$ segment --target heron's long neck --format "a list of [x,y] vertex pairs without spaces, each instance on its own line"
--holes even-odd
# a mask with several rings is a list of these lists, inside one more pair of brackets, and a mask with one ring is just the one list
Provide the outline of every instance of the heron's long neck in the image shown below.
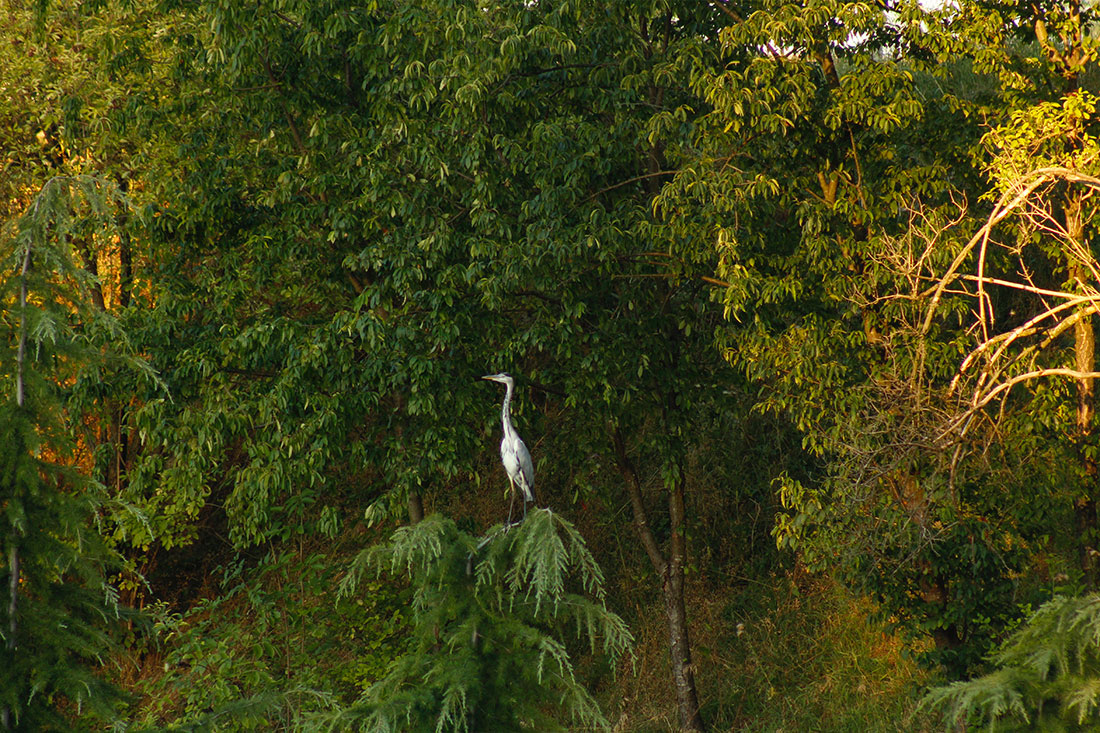
[[513,392],[513,385],[506,382],[506,394],[503,402],[502,411],[502,420],[503,430],[505,435],[510,435],[513,431],[510,419],[510,403]]

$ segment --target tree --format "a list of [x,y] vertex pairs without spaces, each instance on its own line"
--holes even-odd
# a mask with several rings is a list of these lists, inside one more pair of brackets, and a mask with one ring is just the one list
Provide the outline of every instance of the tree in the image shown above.
[[97,530],[109,505],[102,487],[87,479],[72,463],[74,445],[65,406],[66,395],[89,363],[102,360],[100,347],[118,332],[90,308],[86,295],[90,280],[72,260],[71,238],[91,227],[97,236],[110,236],[103,228],[104,216],[117,192],[93,178],[53,178],[44,185],[24,214],[5,229],[3,294],[5,331],[2,381],[5,398],[0,413],[0,428],[7,437],[1,454],[0,505],[3,509],[2,538],[5,564],[3,569],[0,692],[0,723],[8,730],[70,730],[88,715],[110,721],[122,696],[97,672],[111,646],[109,633],[125,616],[105,573],[118,567],[118,559]]
[[714,72],[703,65],[693,76],[695,91],[711,106],[659,202],[674,227],[699,233],[717,255],[728,324],[722,336],[730,362],[758,387],[757,409],[785,417],[797,426],[821,469],[815,474],[788,477],[777,484],[786,510],[777,519],[776,538],[813,568],[833,567],[883,603],[884,613],[916,634],[932,634],[939,658],[958,674],[980,658],[980,648],[1014,614],[1013,580],[1028,560],[1028,542],[1041,536],[1041,501],[1027,509],[999,499],[1003,479],[1022,502],[1031,473],[1012,478],[1014,462],[1029,449],[1024,441],[968,465],[966,477],[953,474],[952,449],[937,439],[950,406],[948,385],[970,344],[959,317],[966,305],[951,292],[930,324],[924,324],[930,286],[965,245],[952,237],[922,237],[921,233],[959,218],[957,201],[978,197],[985,187],[971,159],[983,132],[967,119],[997,96],[959,58],[964,55],[939,32],[945,19],[912,4],[766,2],[746,7],[726,6],[728,25],[720,33],[725,65]]
[[[972,282],[980,329],[979,342],[963,362],[955,384],[968,395],[949,429],[961,439],[979,412],[996,405],[1008,406],[1009,393],[1016,387],[1033,392],[1032,406],[1041,401],[1056,412],[1052,421],[1066,425],[1063,404],[1074,402],[1072,429],[1060,428],[1076,454],[1077,475],[1069,480],[1073,488],[1081,570],[1089,586],[1095,585],[1095,505],[1091,485],[1097,469],[1091,436],[1094,414],[1095,338],[1091,319],[1096,310],[1096,259],[1090,242],[1098,214],[1090,200],[1098,184],[1100,148],[1097,133],[1096,97],[1080,89],[1055,102],[1039,103],[1014,113],[1010,121],[992,131],[986,138],[991,151],[989,169],[998,200],[988,219],[943,277],[936,294],[959,279],[965,255],[973,255],[976,273],[966,276]],[[1070,398],[1057,386],[1033,388],[1032,380],[1068,377],[1076,382],[1076,398]],[[1073,331],[1072,350],[1064,349],[1062,335]],[[1003,241],[996,234],[1007,229],[1008,237]],[[1003,294],[1010,288],[1014,297]]]
[[[1087,14],[1074,4],[1037,6],[1016,17],[1008,8],[966,3],[929,12],[905,4],[886,14],[860,3],[837,8],[825,2],[815,10],[834,22],[809,28],[781,4],[772,16],[752,15],[728,33],[735,70],[756,84],[706,78],[704,91],[715,104],[711,160],[730,162],[685,173],[676,190],[702,192],[715,217],[731,310],[744,324],[730,330],[731,356],[757,377],[768,378],[762,405],[791,415],[828,466],[824,483],[786,481],[781,494],[791,513],[779,519],[778,536],[812,562],[843,547],[854,580],[882,600],[895,620],[937,639],[938,655],[956,674],[979,662],[982,649],[1016,613],[1018,580],[1057,527],[1055,547],[1070,538],[1063,521],[1065,489],[1089,474],[1087,462],[1068,460],[1072,445],[1082,445],[1079,399],[1077,436],[1066,442],[1058,387],[1022,402],[998,401],[999,419],[972,410],[987,396],[1003,397],[1045,338],[1059,369],[1087,385],[1091,370],[1083,298],[1046,316],[1021,297],[1021,286],[1044,298],[1065,287],[1057,281],[1072,265],[1057,258],[1082,249],[1082,239],[1065,238],[1041,257],[1024,245],[1037,227],[1021,226],[1002,250],[988,231],[1040,188],[1048,198],[1030,211],[1068,233],[1082,234],[1076,207],[1051,180],[1018,177],[1046,155],[1043,141],[1073,157],[1087,148],[1087,95],[1052,103],[1065,87],[1067,63],[1087,74],[1090,52],[1080,30]],[[1073,368],[1056,356],[1066,324],[1079,324]],[[1042,38],[1033,13],[1062,24],[1057,49]],[[738,144],[739,130],[770,136],[775,153]],[[992,210],[957,203],[987,198],[983,171],[1000,187]],[[965,282],[957,274],[980,247],[982,253]],[[1003,124],[983,139],[977,117]],[[1045,66],[1028,40],[1047,45]],[[824,533],[807,545],[805,527]]]
[[459,531],[452,520],[435,515],[395,532],[389,543],[364,550],[341,585],[341,593],[354,595],[365,572],[408,573],[413,589],[413,646],[383,679],[366,691],[360,701],[332,722],[339,730],[355,724],[360,730],[391,731],[411,729],[445,731],[564,729],[565,722],[604,729],[611,728],[592,696],[575,676],[566,638],[570,628],[594,651],[598,648],[613,670],[618,658],[630,653],[633,640],[623,621],[605,607],[601,570],[575,527],[548,509],[537,509],[514,527],[494,526],[483,539]]
[[1025,625],[1010,636],[991,658],[995,671],[968,681],[961,681],[933,689],[922,701],[922,706],[942,711],[948,723],[963,727],[979,726],[990,731],[1057,730],[1088,730],[1099,719],[1100,697],[1098,693],[1098,598],[1094,594],[1081,597],[1059,596],[1041,606],[1027,621]]
[[675,252],[650,207],[666,171],[664,151],[678,146],[690,125],[690,94],[673,84],[719,13],[712,8],[638,8],[629,3],[553,7],[424,2],[348,8],[340,2],[261,6],[211,2],[177,26],[179,44],[198,42],[206,53],[180,52],[177,96],[147,113],[145,199],[150,204],[150,307],[134,332],[178,398],[132,406],[127,420],[147,441],[123,494],[152,514],[160,546],[191,541],[196,516],[224,505],[233,542],[239,546],[309,535],[366,502],[371,520],[392,515],[446,490],[467,490],[479,457],[491,449],[486,394],[475,377],[502,366],[536,385],[540,407],[559,415],[569,440],[623,471],[633,509],[654,475],[669,519],[643,535],[648,549],[668,540],[666,556],[649,553],[666,598],[684,726],[700,728],[683,597],[687,547],[685,454],[693,432],[720,403],[736,403],[710,338],[718,310],[711,297],[709,258]]

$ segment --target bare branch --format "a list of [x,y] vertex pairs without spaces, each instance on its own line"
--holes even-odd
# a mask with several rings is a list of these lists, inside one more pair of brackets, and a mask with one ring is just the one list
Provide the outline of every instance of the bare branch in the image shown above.
[[1093,371],[1085,372],[1067,368],[1048,368],[1033,371],[1013,377],[999,384],[960,416],[953,421],[948,429],[943,432],[939,438],[943,439],[961,425],[969,421],[970,417],[988,405],[1002,393],[1023,382],[1053,376],[1062,376],[1077,380],[1100,378],[1100,372]]
[[[958,269],[977,246],[981,245],[981,251],[978,278],[984,277],[984,264],[985,254],[992,229],[1001,221],[1026,201],[1034,191],[1044,184],[1059,178],[1069,181],[1080,182],[1100,189],[1100,180],[1063,168],[1046,168],[1034,171],[1023,178],[1020,185],[1009,189],[1000,198],[984,225],[968,242],[955,258],[945,274],[931,291],[932,299],[928,309],[922,330],[925,334],[929,330],[943,294],[948,285],[958,277]],[[979,281],[979,301],[985,297]],[[1022,183],[1029,177],[1033,178],[1028,183]]]

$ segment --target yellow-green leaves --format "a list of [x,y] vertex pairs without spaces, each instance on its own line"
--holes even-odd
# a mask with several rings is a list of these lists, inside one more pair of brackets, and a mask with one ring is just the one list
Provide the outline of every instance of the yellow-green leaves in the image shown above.
[[1088,90],[1078,89],[1057,101],[1041,102],[1014,112],[1008,122],[994,129],[983,138],[991,155],[987,167],[988,174],[995,181],[998,191],[1003,192],[1017,186],[1031,173],[1047,168],[1058,168],[1095,176],[1100,170],[1100,114],[1097,109],[1098,97]]

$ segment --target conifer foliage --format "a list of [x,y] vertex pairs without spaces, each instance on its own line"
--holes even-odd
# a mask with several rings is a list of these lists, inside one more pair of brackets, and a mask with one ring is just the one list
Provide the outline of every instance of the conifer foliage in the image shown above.
[[0,350],[0,515],[0,544],[4,550],[0,576],[0,727],[9,730],[73,730],[72,713],[110,717],[120,696],[93,672],[109,647],[108,628],[122,616],[115,593],[104,573],[113,556],[93,522],[102,508],[100,488],[74,470],[65,407],[66,394],[79,379],[81,366],[100,359],[97,334],[111,333],[111,324],[85,306],[86,273],[74,264],[68,247],[72,237],[103,235],[97,229],[118,199],[98,181],[87,177],[58,177],[47,182],[25,213],[3,232],[2,308]]
[[1074,597],[1058,596],[1041,607],[1024,627],[1011,636],[993,659],[998,669],[987,675],[935,689],[925,698],[924,705],[938,709],[957,725],[977,725],[988,731],[1044,730],[1093,730],[1100,719],[1100,593]]
[[342,594],[354,594],[365,572],[406,573],[414,589],[412,648],[387,674],[334,722],[334,729],[469,731],[508,730],[558,730],[568,723],[603,729],[610,727],[593,698],[575,676],[567,639],[576,636],[613,663],[632,649],[633,639],[623,620],[605,607],[602,573],[574,526],[547,509],[532,511],[521,524],[494,528],[482,539],[460,530],[452,520],[436,514],[395,532],[388,544],[375,546],[361,553],[342,585]]

